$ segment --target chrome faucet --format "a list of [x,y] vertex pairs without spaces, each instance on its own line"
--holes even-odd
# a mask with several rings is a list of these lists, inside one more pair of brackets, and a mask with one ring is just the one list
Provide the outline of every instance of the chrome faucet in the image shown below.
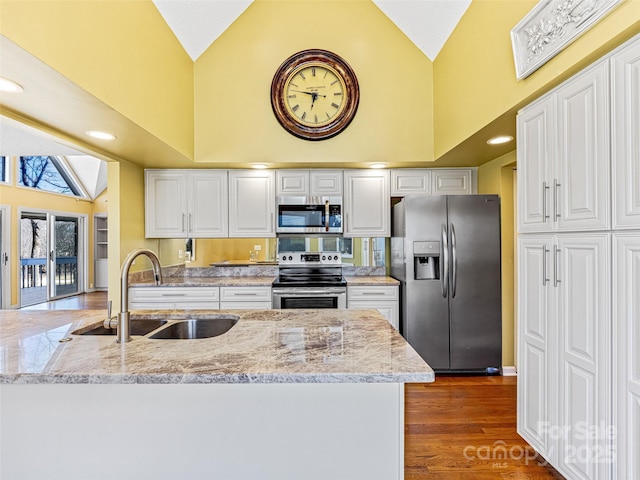
[[162,284],[162,275],[160,263],[156,254],[152,251],[148,249],[138,249],[129,253],[123,264],[121,272],[121,310],[118,315],[117,332],[116,342],[121,343],[125,343],[130,341],[130,334],[131,326],[130,317],[128,309],[128,277],[130,268],[136,258],[140,255],[144,255],[148,257],[153,266],[155,281],[156,285]]

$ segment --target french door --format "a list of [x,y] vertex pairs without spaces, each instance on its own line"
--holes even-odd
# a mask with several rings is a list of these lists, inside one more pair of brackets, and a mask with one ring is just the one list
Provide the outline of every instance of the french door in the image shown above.
[[44,212],[21,212],[20,223],[20,306],[31,305],[79,293],[84,290],[84,220],[83,216],[55,214]]

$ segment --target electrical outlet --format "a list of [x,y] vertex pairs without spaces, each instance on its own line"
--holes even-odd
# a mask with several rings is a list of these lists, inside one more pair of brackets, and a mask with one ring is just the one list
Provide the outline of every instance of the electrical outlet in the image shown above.
[[183,250],[179,249],[178,252],[178,258],[181,259],[183,258],[184,254]]
[[254,248],[252,248],[256,251],[260,251],[262,250],[262,246],[260,245],[254,245]]

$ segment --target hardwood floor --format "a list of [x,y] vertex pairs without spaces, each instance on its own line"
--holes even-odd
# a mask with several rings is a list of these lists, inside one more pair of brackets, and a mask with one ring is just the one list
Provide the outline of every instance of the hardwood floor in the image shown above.
[[[86,293],[48,302],[33,305],[21,308],[21,310],[81,310],[96,309],[98,310],[107,308],[107,291],[97,291],[99,292]],[[113,312],[117,312],[117,308],[113,306]]]
[[[407,384],[405,390],[405,480],[412,480],[533,480],[564,479],[553,468],[540,464],[544,463],[516,432],[516,377],[486,376],[455,377],[438,375],[434,384]],[[98,309],[107,309],[107,292],[93,292],[24,308],[29,310]]]
[[538,480],[564,478],[552,468],[544,465],[544,459],[537,457],[535,452],[516,432],[516,377],[486,376],[451,377],[438,375],[434,384],[407,384],[405,391],[405,480],[454,480],[525,479]]

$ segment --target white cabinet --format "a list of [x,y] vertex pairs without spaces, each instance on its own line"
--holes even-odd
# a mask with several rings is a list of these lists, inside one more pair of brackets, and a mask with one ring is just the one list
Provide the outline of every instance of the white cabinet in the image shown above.
[[610,422],[611,361],[610,274],[610,233],[585,233],[581,234],[532,235],[519,238],[519,334],[518,433],[568,478],[607,479],[610,463],[593,461],[608,449],[608,439],[597,435],[589,435],[584,432],[601,432]]
[[612,155],[613,227],[617,229],[640,228],[640,67],[640,38],[622,49],[613,57],[611,66],[612,80]]
[[168,287],[161,286],[157,287],[130,287],[128,291],[129,293],[129,310],[142,309],[168,309],[172,310],[177,309],[183,310],[196,309],[219,309],[219,287]]
[[228,236],[227,179],[227,172],[222,170],[145,170],[145,237],[150,238],[203,238]]
[[517,119],[518,187],[519,194],[518,209],[518,227],[520,233],[552,231],[569,231],[607,229],[610,225],[609,94],[608,61],[601,61],[573,78],[545,97],[520,112]]
[[220,288],[220,309],[272,309],[271,286],[250,286],[246,287],[226,286]]
[[558,154],[555,175],[557,180],[553,186],[554,208],[551,213],[559,231],[607,229],[610,225],[610,146],[609,123],[609,63],[602,61],[583,72],[561,86],[557,91],[557,142]]
[[344,204],[345,216],[344,237],[390,237],[390,203],[389,170],[344,170]]
[[476,168],[463,168],[445,169],[439,168],[437,169],[395,169],[391,170],[391,196],[420,195],[473,194],[477,192],[476,181]]
[[401,196],[418,194],[427,195],[431,194],[432,171],[429,169],[394,169],[390,171],[391,177],[391,196]]
[[553,309],[555,305],[556,291],[550,284],[549,267],[549,257],[553,240],[553,236],[530,236],[526,238],[520,237],[518,247],[518,262],[519,276],[518,287],[520,291],[518,307],[518,401],[517,408],[518,432],[544,457],[550,460],[551,448],[548,435],[549,430],[548,425],[556,425],[556,413],[553,409],[555,404],[550,399],[549,390],[554,388],[556,371],[552,366],[555,362],[553,355],[557,338],[553,321]]
[[617,456],[616,468],[613,475],[613,479],[636,479],[640,477],[640,404],[640,350],[637,346],[640,342],[640,266],[640,231],[632,234],[615,234],[613,240],[613,323],[615,331],[614,342],[616,346],[613,370],[616,376],[614,395],[615,401],[615,452]]
[[399,329],[399,286],[351,286],[347,285],[347,309],[376,309],[385,317],[394,328]]
[[464,194],[471,194],[476,193],[475,182],[475,169],[432,169],[432,183],[431,194],[435,195]]
[[278,196],[341,196],[343,192],[343,179],[341,170],[305,170],[292,169],[288,170],[276,170],[276,181],[277,185],[276,192]]
[[240,237],[275,237],[275,176],[274,171],[266,170],[229,170],[229,237],[235,238]]

